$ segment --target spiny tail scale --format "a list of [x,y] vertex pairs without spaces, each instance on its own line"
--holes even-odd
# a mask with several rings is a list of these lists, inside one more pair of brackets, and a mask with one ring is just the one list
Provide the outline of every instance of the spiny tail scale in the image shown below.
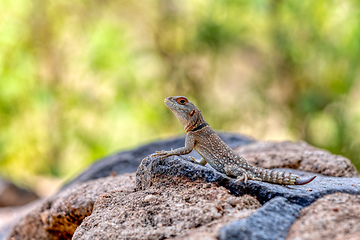
[[255,167],[252,171],[256,177],[257,177],[263,180],[261,181],[267,182],[280,184],[285,185],[303,185],[308,183],[312,181],[316,176],[313,176],[308,178],[300,179],[300,177],[291,173],[287,173],[282,171],[267,169],[259,168]]

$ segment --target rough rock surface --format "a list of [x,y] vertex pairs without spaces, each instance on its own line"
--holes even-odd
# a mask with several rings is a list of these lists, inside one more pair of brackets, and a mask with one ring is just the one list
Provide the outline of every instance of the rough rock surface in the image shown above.
[[311,205],[303,209],[300,214],[299,219],[292,225],[287,238],[288,240],[293,239],[313,240],[330,239],[360,239],[360,196],[339,193],[335,193],[324,197],[318,200]]
[[[74,234],[73,239],[163,239],[177,236],[181,238],[188,233],[192,229],[207,225],[215,220],[221,219],[223,223],[227,223],[233,220],[246,217],[255,209],[261,206],[255,198],[246,195],[239,197],[235,197],[228,192],[225,188],[201,182],[193,182],[186,179],[178,179],[176,184],[164,181],[144,190],[125,196],[117,191],[101,195],[95,204],[93,213],[83,221]],[[210,229],[206,234],[210,237],[215,238],[217,232]]]
[[[79,219],[74,218],[69,220],[62,219],[67,211],[57,215],[55,210],[48,210],[59,195],[65,194],[68,188],[74,192],[79,191],[79,196],[82,192],[78,188],[78,184],[86,182],[90,184],[95,184],[94,188],[99,187],[94,192],[94,196],[90,196],[86,201],[91,202],[87,206],[92,206],[98,195],[107,190],[99,184],[88,181],[92,180],[129,172],[135,172],[142,159],[146,156],[158,150],[169,150],[169,149],[183,146],[185,141],[185,136],[167,140],[151,143],[129,151],[121,152],[105,158],[97,162],[73,180],[64,186],[55,197],[50,198],[38,205],[31,213],[27,214],[17,222],[13,228],[7,226],[0,229],[0,236],[4,236],[9,234],[10,229],[13,229],[11,234],[20,236],[19,238],[26,236],[31,239],[32,234],[38,234],[39,239],[46,239],[47,237],[54,238],[62,231],[57,230],[56,221],[52,220],[52,217],[48,218],[49,212],[58,218],[60,225],[65,223],[67,220],[71,222],[65,225],[63,229],[67,228],[62,236],[69,236],[68,234],[74,231],[74,227],[77,226],[70,221],[81,222],[88,212],[83,210],[84,216],[78,215]],[[254,142],[254,140],[239,134],[227,133],[221,133],[219,134],[226,143],[233,147]],[[200,156],[194,151],[189,155],[197,158]],[[38,215],[41,213],[44,221],[40,221],[42,217]],[[108,177],[104,182],[110,181]]]
[[[262,203],[264,203],[275,197],[279,196],[284,197],[291,202],[302,206],[306,206],[312,203],[318,198],[331,193],[340,192],[356,194],[360,194],[360,178],[344,178],[330,177],[318,175],[312,182],[306,185],[296,186],[285,186],[263,182],[255,181],[250,180],[247,184],[241,182],[235,183],[235,179],[229,177],[216,171],[210,167],[199,164],[187,157],[177,156],[172,156],[162,160],[158,157],[149,156],[143,160],[137,171],[136,180],[137,189],[145,189],[159,181],[163,182],[163,178],[170,182],[175,182],[177,177],[185,177],[192,181],[202,179],[208,182],[215,183],[228,189],[237,196],[247,194],[254,196]],[[310,174],[290,169],[278,169],[282,171],[292,172],[301,176]]]
[[[76,183],[89,181],[90,180],[106,177],[111,175],[115,173],[119,175],[125,173],[135,172],[140,163],[141,163],[142,159],[156,151],[163,150],[167,150],[183,147],[185,142],[185,135],[180,137],[179,137],[162,141],[155,142],[141,146],[133,150],[121,152],[99,160],[77,177],[63,187],[66,188]],[[233,148],[255,142],[254,140],[250,138],[243,135],[230,133],[219,133],[219,135],[229,146]],[[201,157],[194,151],[188,155],[197,158]]]
[[[277,236],[277,239],[285,239],[290,226],[295,220],[302,207],[309,205],[317,199],[329,194],[337,192],[349,193],[359,195],[360,193],[360,178],[346,178],[330,177],[318,175],[314,181],[306,185],[298,186],[284,186],[262,182],[254,181],[249,181],[247,185],[241,182],[235,184],[235,180],[221,174],[209,167],[206,167],[194,162],[190,158],[174,156],[161,160],[160,157],[154,157],[148,156],[141,164],[138,169],[136,183],[137,189],[144,190],[152,186],[160,183],[166,181],[172,184],[176,184],[178,178],[186,177],[191,181],[197,181],[201,179],[211,183],[215,183],[228,189],[236,196],[240,196],[246,194],[256,197],[262,203],[271,202],[272,199],[286,199],[286,203],[284,200],[278,200],[273,204],[267,205],[262,208],[245,220],[240,223],[236,223],[222,229],[220,237],[223,239],[230,238],[238,235],[242,231],[241,237],[231,239],[274,239],[272,238],[262,238],[265,236]],[[251,228],[253,223],[261,223],[263,227]],[[290,171],[302,175],[300,171],[284,169],[279,170]],[[270,215],[268,209],[271,209],[272,215]],[[283,210],[289,206],[287,211]],[[284,220],[280,216],[285,218]]]
[[0,239],[5,239],[5,238],[7,234],[11,229],[12,223],[16,221],[20,216],[23,216],[27,214],[33,209],[35,205],[40,204],[38,203],[42,200],[37,200],[22,206],[8,207],[6,207],[0,208]]
[[292,224],[297,218],[302,207],[296,204],[292,204],[282,197],[277,197],[268,202],[260,209],[247,218],[241,220],[235,221],[220,229],[219,236],[220,240],[255,239],[263,240],[282,239],[286,237],[288,230]]
[[[279,239],[285,239],[289,229],[296,234],[296,230],[307,225],[297,221],[291,226],[302,208],[308,209],[331,194],[335,193],[360,195],[360,178],[351,176],[358,176],[354,167],[344,158],[326,153],[318,154],[321,150],[298,143],[265,143],[257,147],[254,143],[239,149],[244,156],[253,157],[251,161],[261,166],[270,168],[286,166],[301,169],[304,162],[308,161],[310,173],[292,169],[280,169],[304,176],[312,175],[319,172],[335,176],[349,176],[347,177],[333,177],[316,174],[317,178],[309,184],[301,186],[284,186],[250,180],[247,184],[239,183],[207,166],[203,166],[187,157],[173,156],[162,160],[158,157],[149,156],[143,159],[135,174],[125,174],[115,177],[103,177],[115,172],[122,173],[134,169],[143,155],[152,153],[157,150],[168,149],[183,146],[184,138],[166,142],[150,144],[133,151],[118,154],[98,165],[95,165],[57,194],[41,202],[28,214],[21,218],[11,231],[12,239],[67,239],[73,237],[77,239],[107,239],[127,237],[131,239],[151,238],[196,239],[214,239],[234,236],[234,233],[239,233],[242,239],[261,239],[261,236],[275,236]],[[225,141],[233,141],[232,147],[254,142],[241,136],[233,135]],[[349,232],[346,236],[349,239],[358,237],[358,232]],[[337,170],[334,171],[325,170],[326,164]],[[336,228],[331,228],[332,232],[338,237]],[[199,157],[194,151],[191,156]],[[300,239],[295,234],[293,239]],[[338,204],[333,201],[332,206]],[[293,227],[299,224],[298,229]],[[265,205],[259,208],[260,204]]]
[[10,239],[66,239],[71,238],[75,230],[85,217],[92,213],[93,206],[97,198],[103,193],[109,192],[116,189],[124,195],[134,190],[135,182],[134,174],[126,174],[116,177],[110,177],[88,182],[88,183],[79,184],[43,201],[35,207],[13,227],[9,235]]
[[316,148],[304,142],[291,142],[287,141],[281,142],[267,142],[259,141],[251,144],[235,148],[236,151],[251,163],[256,166],[260,166],[266,168],[290,168],[310,172],[319,173],[327,176],[340,177],[358,177],[359,175],[355,167],[350,160],[340,155],[335,155],[325,150]]

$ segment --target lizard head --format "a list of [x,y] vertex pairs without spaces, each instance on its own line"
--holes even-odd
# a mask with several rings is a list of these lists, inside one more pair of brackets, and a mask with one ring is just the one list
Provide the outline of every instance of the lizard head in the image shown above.
[[190,101],[185,97],[183,96],[173,96],[175,97],[170,97],[166,98],[164,102],[167,107],[171,110],[183,125],[185,129],[186,133],[187,132],[195,128],[199,125],[205,122],[205,121],[202,116],[201,111]]

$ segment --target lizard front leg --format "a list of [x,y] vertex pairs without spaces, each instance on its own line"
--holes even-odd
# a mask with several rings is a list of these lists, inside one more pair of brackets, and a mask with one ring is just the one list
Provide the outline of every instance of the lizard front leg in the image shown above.
[[254,177],[253,174],[252,174],[244,169],[236,165],[231,164],[225,166],[224,169],[227,175],[237,177],[237,178],[236,182],[243,181],[246,185],[248,180],[256,180],[261,181],[261,179],[259,178]]
[[161,159],[165,158],[169,156],[176,155],[185,155],[190,153],[193,149],[195,144],[195,140],[194,137],[190,131],[189,133],[187,133],[185,141],[185,146],[183,147],[168,151],[163,150],[161,151],[157,151],[152,155],[155,156],[161,156]]

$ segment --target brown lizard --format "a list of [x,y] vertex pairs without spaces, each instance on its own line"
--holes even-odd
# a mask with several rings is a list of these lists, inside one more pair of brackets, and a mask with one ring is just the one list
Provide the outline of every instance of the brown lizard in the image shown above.
[[316,176],[304,179],[300,179],[300,177],[291,173],[287,173],[253,166],[248,163],[245,159],[238,154],[225,143],[208,124],[204,119],[199,109],[185,97],[181,96],[167,97],[164,102],[167,107],[172,111],[184,126],[186,134],[185,146],[180,148],[169,151],[157,151],[154,155],[163,158],[174,155],[182,155],[189,154],[194,148],[202,157],[199,163],[205,166],[208,163],[216,170],[229,176],[237,177],[237,181],[243,181],[247,184],[247,180],[254,180],[287,185],[303,185],[312,181]]

